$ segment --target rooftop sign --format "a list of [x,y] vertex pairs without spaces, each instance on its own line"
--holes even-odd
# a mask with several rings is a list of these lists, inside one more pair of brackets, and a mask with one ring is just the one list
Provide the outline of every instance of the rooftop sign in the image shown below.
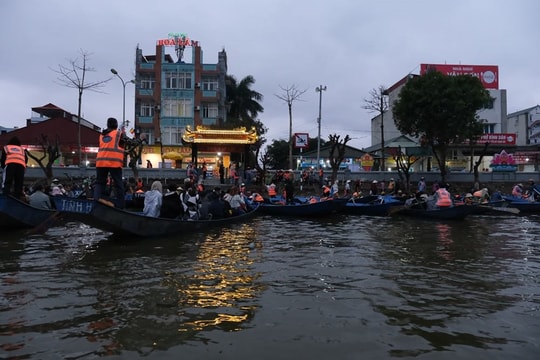
[[199,41],[192,40],[186,35],[188,34],[180,33],[169,33],[167,39],[161,39],[157,40],[157,45],[160,46],[189,46],[198,47],[199,45]]
[[471,75],[479,78],[483,85],[487,89],[499,89],[498,76],[498,66],[494,65],[460,65],[438,64],[421,64],[420,69],[420,74],[422,75],[426,73],[428,69],[434,69],[448,76],[467,75]]

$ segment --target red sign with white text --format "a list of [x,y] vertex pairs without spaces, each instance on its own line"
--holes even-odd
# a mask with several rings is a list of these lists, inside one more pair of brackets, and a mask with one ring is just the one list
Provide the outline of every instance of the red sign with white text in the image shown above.
[[480,143],[478,144],[489,142],[490,144],[497,145],[515,145],[516,143],[516,134],[510,133],[487,133],[489,134],[484,134],[478,139],[477,143]]
[[494,65],[460,65],[438,64],[420,64],[420,74],[422,75],[426,73],[428,69],[434,69],[448,76],[469,75],[478,77],[486,89],[499,89],[498,66]]

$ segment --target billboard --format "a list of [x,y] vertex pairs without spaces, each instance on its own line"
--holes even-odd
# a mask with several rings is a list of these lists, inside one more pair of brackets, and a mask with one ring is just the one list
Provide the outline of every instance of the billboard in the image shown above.
[[434,69],[444,74],[449,76],[466,75],[470,75],[478,77],[486,89],[499,89],[499,80],[498,65],[461,65],[439,64],[421,64],[420,69],[420,76],[426,73],[428,69]]

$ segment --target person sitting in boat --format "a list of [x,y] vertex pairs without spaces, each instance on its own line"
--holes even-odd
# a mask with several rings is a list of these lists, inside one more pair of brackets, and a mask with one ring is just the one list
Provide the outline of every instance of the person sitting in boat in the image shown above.
[[154,181],[151,186],[151,190],[150,190],[145,193],[144,202],[143,215],[151,217],[159,217],[162,205],[162,194],[163,190],[162,185],[160,181]]
[[184,218],[188,220],[197,220],[200,218],[199,207],[200,199],[199,195],[194,187],[189,187],[183,195],[182,199],[184,210]]
[[472,205],[473,203],[473,194],[469,193],[466,193],[465,197],[464,195],[464,204],[467,205]]
[[512,188],[512,193],[511,191],[512,196],[519,198],[522,198],[523,194],[523,185],[520,183],[517,184],[513,186],[515,187]]
[[539,201],[540,199],[540,186],[535,184],[534,180],[529,178],[528,183],[528,188],[525,193],[524,195],[528,200],[532,202]]
[[175,183],[171,183],[167,186],[167,190],[163,197],[160,214],[160,217],[173,219],[182,217],[184,212],[179,192],[177,191],[178,187]]
[[224,200],[228,202],[230,205],[232,213],[233,216],[241,214],[246,212],[247,208],[245,201],[239,193],[238,189],[236,186],[232,186],[229,190],[224,196]]
[[490,197],[489,192],[487,188],[483,188],[481,189],[476,191],[472,194],[475,202],[484,204],[489,202]]
[[275,197],[277,196],[277,192],[276,185],[273,183],[271,183],[271,184],[267,186],[267,189],[268,195],[270,198]]
[[331,193],[331,189],[327,185],[323,185],[322,188],[322,196],[323,198],[327,198],[329,197]]
[[444,208],[453,206],[453,203],[452,198],[445,185],[439,185],[439,187],[435,192],[434,194],[435,202],[436,207],[440,208]]
[[34,191],[29,197],[29,204],[34,207],[36,208],[45,209],[52,209],[52,206],[50,197],[46,194],[45,195],[43,184],[39,183],[34,187]]
[[379,193],[378,182],[377,180],[373,180],[370,187],[370,194],[373,195],[378,195]]
[[330,196],[333,197],[338,197],[339,187],[339,181],[337,180],[335,180],[330,189]]
[[201,218],[210,219],[221,219],[225,217],[230,215],[228,212],[230,209],[226,204],[222,197],[222,193],[220,187],[215,187],[212,192],[208,193],[205,199],[201,205]]

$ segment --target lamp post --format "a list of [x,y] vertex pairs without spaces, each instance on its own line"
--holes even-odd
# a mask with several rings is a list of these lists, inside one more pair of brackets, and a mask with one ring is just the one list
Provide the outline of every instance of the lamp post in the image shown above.
[[123,89],[123,106],[122,125],[122,129],[124,129],[126,125],[125,114],[125,95],[126,85],[130,83],[136,84],[135,83],[134,79],[127,82],[126,83],[123,79],[113,67],[110,71],[120,79],[122,83]]
[[317,168],[321,167],[320,166],[320,142],[321,122],[321,116],[322,96],[322,91],[326,91],[327,87],[325,86],[320,85],[320,86],[315,88],[316,92],[319,92],[319,108],[318,123],[317,154]]
[[381,171],[385,171],[386,170],[385,163],[384,142],[384,113],[386,110],[386,106],[385,99],[384,97],[388,95],[388,91],[385,89],[381,89],[380,97],[380,101],[381,127]]

